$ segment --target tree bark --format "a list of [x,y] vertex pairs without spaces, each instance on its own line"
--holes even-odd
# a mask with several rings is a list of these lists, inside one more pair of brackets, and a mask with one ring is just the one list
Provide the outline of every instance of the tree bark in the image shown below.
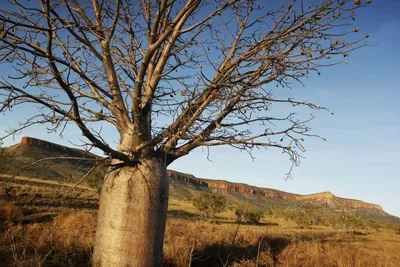
[[93,259],[93,265],[97,267],[158,266],[163,266],[163,241],[167,214],[169,185],[166,167],[156,158],[142,160],[136,167],[126,166],[111,172],[106,176],[102,189],[98,217],[98,221]]

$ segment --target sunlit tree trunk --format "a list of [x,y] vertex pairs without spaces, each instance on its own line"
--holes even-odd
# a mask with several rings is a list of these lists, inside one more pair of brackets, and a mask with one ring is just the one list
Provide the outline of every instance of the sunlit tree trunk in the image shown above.
[[163,266],[163,238],[165,229],[168,201],[168,178],[165,166],[156,158],[144,159],[135,167],[129,167],[125,166],[109,173],[106,177],[102,188],[93,260],[93,265],[103,267],[108,266],[113,267],[124,266]]

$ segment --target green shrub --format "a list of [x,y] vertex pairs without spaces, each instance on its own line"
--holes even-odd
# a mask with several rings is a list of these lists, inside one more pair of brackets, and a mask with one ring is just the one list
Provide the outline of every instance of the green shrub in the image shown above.
[[259,209],[257,209],[247,204],[239,204],[235,209],[235,214],[237,218],[237,222],[244,222],[252,224],[259,224],[264,215],[263,211]]
[[226,204],[227,200],[226,200],[225,196],[217,194],[210,194],[204,193],[193,199],[193,203],[196,208],[200,211],[201,216],[208,220],[215,218],[216,214],[220,213],[226,209]]
[[365,226],[372,229],[376,231],[380,231],[383,227],[382,223],[378,221],[374,220],[369,220],[364,222]]
[[310,227],[312,224],[312,215],[310,214],[305,211],[299,211],[295,216],[295,221],[298,227],[301,228],[310,228]]
[[363,227],[364,225],[362,220],[358,214],[351,212],[345,212],[341,217],[341,221],[342,225],[346,232],[351,233],[353,233],[355,229]]
[[294,215],[294,220],[299,228],[310,228],[312,224],[316,224],[316,216],[315,212],[317,208],[318,207],[310,203],[306,202],[301,204],[297,206]]

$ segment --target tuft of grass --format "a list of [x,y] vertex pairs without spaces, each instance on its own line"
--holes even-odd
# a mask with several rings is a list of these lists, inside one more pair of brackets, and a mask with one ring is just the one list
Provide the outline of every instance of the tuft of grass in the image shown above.
[[22,210],[13,204],[13,203],[2,200],[0,200],[0,230],[3,230],[7,228],[21,220],[22,216]]

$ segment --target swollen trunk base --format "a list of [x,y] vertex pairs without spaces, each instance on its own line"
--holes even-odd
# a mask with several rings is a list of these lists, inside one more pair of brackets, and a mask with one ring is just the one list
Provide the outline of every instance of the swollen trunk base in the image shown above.
[[165,229],[168,201],[168,178],[165,166],[160,163],[157,158],[143,160],[137,167],[123,167],[108,174],[105,178],[101,194],[98,221],[93,259],[93,265],[97,267],[129,267],[163,266],[163,240]]

